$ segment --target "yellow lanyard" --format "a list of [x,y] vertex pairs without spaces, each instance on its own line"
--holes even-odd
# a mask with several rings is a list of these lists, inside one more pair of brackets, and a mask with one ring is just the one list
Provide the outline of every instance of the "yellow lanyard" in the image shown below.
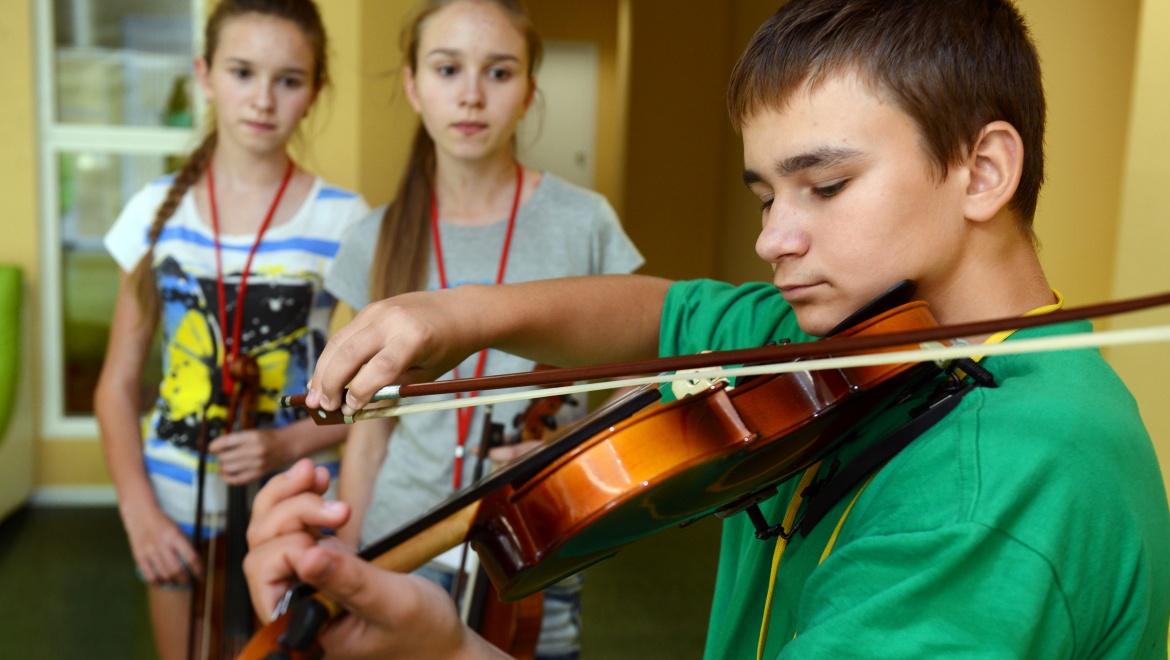
[[[1064,305],[1064,299],[1058,290],[1053,289],[1052,291],[1056,299],[1054,303],[1038,307],[1022,315],[1021,318],[1036,316],[1053,312],[1061,309]],[[1017,331],[1015,330],[1003,330],[992,335],[982,343],[986,345],[996,344],[1002,342]],[[973,356],[972,359],[977,362],[984,356]]]
[[[777,543],[772,562],[769,583],[769,587],[765,602],[763,619],[758,643],[757,660],[762,657],[766,641],[776,577],[781,557],[787,544],[787,538],[783,536],[776,536]],[[806,470],[790,502],[782,523],[781,528],[784,533],[791,533],[797,513],[803,501],[803,493],[815,478],[821,465],[821,460],[806,469]]]

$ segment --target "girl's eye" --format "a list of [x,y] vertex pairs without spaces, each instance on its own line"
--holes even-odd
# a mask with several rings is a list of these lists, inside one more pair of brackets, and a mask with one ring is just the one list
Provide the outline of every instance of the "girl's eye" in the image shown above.
[[456,74],[456,67],[453,65],[440,65],[436,67],[436,71],[440,76],[447,77]]
[[489,77],[494,80],[501,81],[510,79],[513,75],[511,71],[507,69],[498,68],[494,68],[489,71]]
[[297,89],[303,86],[304,83],[302,79],[298,78],[290,77],[285,77],[280,80],[280,84],[285,87],[291,89]]
[[826,185],[814,186],[812,191],[815,196],[823,198],[830,198],[836,195],[845,187],[849,180],[850,179],[842,179],[842,180]]
[[763,199],[761,204],[760,209],[762,213],[767,213],[771,209],[773,202],[772,198]]
[[251,75],[251,70],[244,68],[234,68],[230,70],[230,74],[234,77],[241,79],[248,79]]

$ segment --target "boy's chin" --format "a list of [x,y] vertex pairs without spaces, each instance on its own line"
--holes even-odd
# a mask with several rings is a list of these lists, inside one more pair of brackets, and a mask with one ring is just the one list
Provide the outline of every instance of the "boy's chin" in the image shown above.
[[830,319],[831,312],[815,305],[798,305],[794,304],[793,307],[800,329],[804,332],[815,337],[823,337],[839,323],[840,319],[834,321]]

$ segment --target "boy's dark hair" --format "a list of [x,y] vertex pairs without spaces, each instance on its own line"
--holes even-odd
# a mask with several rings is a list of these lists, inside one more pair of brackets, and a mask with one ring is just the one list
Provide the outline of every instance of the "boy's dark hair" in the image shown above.
[[1009,207],[1017,212],[1022,229],[1030,234],[1043,177],[1043,145],[1046,111],[1038,56],[1024,20],[1010,0],[791,0],[760,27],[734,69],[728,89],[728,108],[733,123],[739,127],[760,109],[782,109],[795,92],[814,87],[841,72],[855,72],[890,96],[919,126],[924,149],[943,178],[948,168],[969,153],[981,128],[994,120],[1008,121],[1020,133],[1025,147],[1022,177]]

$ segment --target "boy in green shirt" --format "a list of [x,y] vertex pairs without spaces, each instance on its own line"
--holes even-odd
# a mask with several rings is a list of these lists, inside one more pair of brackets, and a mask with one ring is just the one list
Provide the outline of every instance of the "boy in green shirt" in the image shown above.
[[[1043,174],[1045,106],[1037,55],[1021,17],[1007,0],[792,0],[759,30],[734,70],[728,96],[732,119],[744,136],[744,181],[763,204],[757,254],[775,267],[773,283],[735,287],[706,281],[673,283],[649,277],[613,276],[411,294],[371,305],[333,338],[311,382],[309,405],[357,410],[383,385],[437,378],[464,357],[487,345],[557,366],[619,361],[819,338],[894,283],[909,279],[942,325],[1050,311],[1060,306],[1035,253],[1032,222]],[[972,389],[908,445],[825,504],[791,478],[759,510],[770,524],[793,514],[790,540],[758,539],[745,515],[726,520],[706,657],[916,657],[940,655],[1007,657],[1165,657],[1170,596],[1170,515],[1152,447],[1130,394],[1095,350],[988,358],[981,363],[995,379]],[[330,653],[361,649],[439,657],[488,657],[497,651],[459,624],[447,599],[412,578],[378,570],[308,536],[306,526],[339,527],[349,511],[318,499],[328,477],[300,464],[271,483],[257,498],[247,567],[255,601],[266,615],[289,585],[302,578],[338,600],[352,612],[321,638]],[[885,405],[801,480],[824,487],[899,428],[935,389],[931,384]],[[1086,322],[1011,334],[962,337],[971,343],[1088,331]],[[820,503],[819,524],[802,523]]]

